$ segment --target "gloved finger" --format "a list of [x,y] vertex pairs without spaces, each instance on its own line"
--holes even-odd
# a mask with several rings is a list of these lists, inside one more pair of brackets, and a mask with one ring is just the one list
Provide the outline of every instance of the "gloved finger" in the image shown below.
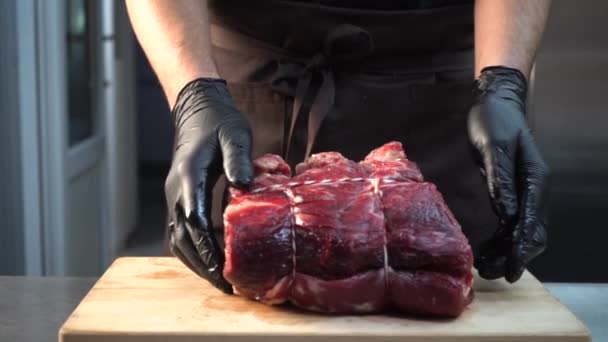
[[520,208],[518,222],[513,232],[513,245],[507,263],[506,279],[510,282],[514,282],[518,280],[531,260],[535,258],[545,250],[547,241],[546,227],[546,212],[545,207],[547,195],[548,169],[530,133],[526,132],[520,136],[520,161],[518,169],[521,195]]
[[250,130],[241,125],[234,127],[228,122],[219,129],[218,136],[223,158],[223,166],[226,177],[229,183],[237,187],[244,188],[248,187],[253,178],[253,168],[251,158],[251,152],[252,138]]
[[513,148],[491,144],[484,149],[483,153],[483,164],[489,193],[493,209],[501,220],[501,225],[513,226],[516,222],[518,208],[518,204],[516,186],[515,157]]
[[[197,156],[195,163],[189,159],[177,163],[171,168],[175,168],[175,172],[176,176],[173,181],[180,183],[176,187],[179,192],[178,203],[183,210],[186,218],[193,217],[193,213],[197,211],[200,206],[206,207],[206,198],[202,198],[203,201],[198,201],[195,194],[196,188],[201,182],[210,183],[215,183],[220,171],[218,170],[220,157],[217,139],[209,139],[196,154]],[[169,203],[169,209],[176,204]],[[211,181],[206,178],[213,178]]]
[[194,273],[202,277],[200,270],[196,269],[189,260],[181,251],[178,246],[178,243],[177,238],[174,231],[170,231],[169,235],[170,241],[170,245],[169,243],[171,254],[176,257]]
[[232,291],[231,285],[223,278],[224,252],[220,247],[214,235],[213,226],[210,218],[211,208],[211,195],[213,187],[217,181],[218,177],[217,172],[210,175],[205,170],[201,170],[201,180],[194,190],[195,210],[186,217],[186,230],[191,240],[199,260],[201,260],[205,268],[206,278],[210,281],[217,287],[228,293]]
[[206,273],[200,271],[201,270],[190,264],[191,257],[186,257],[186,255],[182,253],[180,249],[174,248],[172,246],[171,250],[174,255],[185,265],[193,272],[209,282],[215,287],[227,294],[232,294],[233,292],[231,285],[226,283],[225,281],[221,282],[216,282],[212,279],[208,277]]
[[[475,160],[482,167],[482,173],[486,180],[491,203],[494,211],[501,219],[501,224],[515,225],[518,209],[518,204],[515,178],[516,170],[514,161],[517,147],[517,137],[509,134],[504,134],[497,137],[490,136],[487,132],[492,126],[501,126],[484,118],[483,112],[492,112],[492,103],[484,103],[472,107],[468,119],[468,129]],[[500,128],[493,127],[493,131]]]
[[528,221],[517,226],[514,235],[514,240],[511,252],[507,259],[506,266],[505,279],[511,283],[513,283],[519,280],[529,263],[546,249],[547,234],[546,229],[543,223],[535,221]]
[[507,259],[507,255],[510,245],[510,243],[505,235],[505,229],[499,229],[490,239],[482,243],[475,256],[474,265],[479,274],[482,278],[492,280],[501,278],[505,276],[505,267]]
[[193,190],[195,183],[192,177],[193,172],[191,163],[186,161],[180,161],[173,164],[165,182],[165,196],[170,213],[170,219],[175,220],[175,211],[177,207],[181,208],[185,213],[189,213],[194,210],[194,205]]
[[176,174],[176,172],[172,167],[165,181],[164,188],[165,197],[168,210],[168,219],[170,223],[174,220],[174,215],[173,210],[178,201],[181,196],[181,187],[179,183],[179,178]]
[[170,248],[173,254],[177,257],[196,274],[203,277],[203,272],[204,266],[201,261],[196,258],[196,253],[193,253],[194,247],[186,230],[185,223],[185,219],[182,208],[176,207],[173,215],[174,219],[172,228],[169,233],[170,243]]
[[209,265],[201,258],[195,243],[192,239],[190,232],[193,228],[184,215],[182,210],[177,210],[175,226],[173,233],[170,237],[171,247],[173,254],[177,257],[190,269],[198,275],[211,283],[215,287],[228,294],[232,294],[232,288],[220,274],[219,278],[217,272],[211,271]]
[[479,276],[484,279],[493,280],[501,278],[505,276],[505,266],[507,258],[503,255],[494,254],[482,255],[478,260],[476,257],[474,266],[478,271]]
[[[205,184],[214,184],[219,174],[219,151],[217,141],[207,141],[202,149],[197,152],[196,168],[190,160],[178,162],[174,166],[174,170],[178,184],[179,196],[173,206],[175,227],[171,245],[177,250],[176,255],[181,255],[186,262],[200,276],[206,279],[215,286],[225,292],[231,293],[232,289],[222,276],[223,266],[223,253],[217,245],[216,241],[210,233],[208,214],[211,205],[210,196],[205,196],[205,192],[197,191],[200,187],[205,188]],[[196,181],[192,177],[197,177]]]

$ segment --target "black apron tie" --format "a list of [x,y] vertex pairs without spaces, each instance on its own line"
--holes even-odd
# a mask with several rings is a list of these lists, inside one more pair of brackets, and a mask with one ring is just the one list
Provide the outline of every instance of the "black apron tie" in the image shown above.
[[[373,49],[372,37],[367,31],[355,26],[344,24],[329,31],[324,39],[323,50],[313,56],[304,64],[295,64],[291,61],[280,63],[279,70],[271,83],[275,91],[293,96],[293,106],[290,123],[285,141],[284,154],[285,159],[292,165],[302,161],[311,154],[316,138],[322,123],[325,118],[333,108],[335,99],[335,86],[334,71],[336,67],[344,68],[358,61],[372,53]],[[305,147],[303,151],[295,142],[296,130],[300,128],[305,129]],[[295,84],[295,91],[291,91]]]

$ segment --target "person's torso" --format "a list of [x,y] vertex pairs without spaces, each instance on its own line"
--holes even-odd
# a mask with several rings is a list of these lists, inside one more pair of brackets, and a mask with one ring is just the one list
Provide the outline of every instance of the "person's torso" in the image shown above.
[[315,1],[307,0],[291,0],[294,2],[304,3],[355,9],[382,10],[404,10],[427,9],[459,5],[472,4],[475,0],[319,0]]
[[311,55],[319,51],[327,34],[337,26],[345,24],[356,26],[372,35],[375,56],[393,56],[431,53],[437,51],[453,51],[471,49],[473,45],[473,8],[471,0],[439,0],[395,1],[381,0],[369,1],[357,0],[353,1],[337,0],[310,1],[278,0],[244,1],[240,0],[212,0],[210,4],[213,24],[232,29],[252,38],[279,48],[304,55]]
[[[473,1],[439,0],[418,1],[350,0],[297,1],[293,0],[212,0],[212,42],[220,74],[230,82],[236,102],[250,118],[254,135],[254,156],[270,153],[289,154],[292,165],[301,159],[311,142],[312,152],[339,151],[349,158],[359,160],[370,150],[390,140],[401,141],[429,179],[445,189],[446,199],[464,225],[474,230],[487,226],[488,220],[480,219],[481,215],[461,208],[480,208],[487,203],[483,183],[478,180],[478,169],[467,159],[469,147],[466,136],[466,113],[469,109],[470,89],[473,73]],[[347,63],[327,50],[328,41],[333,43],[340,58],[348,50],[355,56],[367,49],[369,54]],[[215,203],[215,222],[221,222],[221,205]],[[315,130],[311,122],[321,123],[312,138],[309,133]],[[223,187],[216,187],[216,198],[219,202]],[[355,37],[367,37],[363,44]]]

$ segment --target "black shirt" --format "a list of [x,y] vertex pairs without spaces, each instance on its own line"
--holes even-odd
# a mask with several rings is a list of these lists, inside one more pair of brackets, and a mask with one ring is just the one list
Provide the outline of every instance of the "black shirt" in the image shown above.
[[293,2],[314,3],[322,5],[349,8],[385,10],[403,10],[426,9],[443,7],[470,4],[474,3],[474,0],[292,0]]

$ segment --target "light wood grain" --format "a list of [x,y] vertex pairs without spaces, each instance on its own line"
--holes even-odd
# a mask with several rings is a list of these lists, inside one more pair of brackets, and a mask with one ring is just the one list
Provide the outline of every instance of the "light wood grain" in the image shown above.
[[173,258],[123,258],[116,260],[67,320],[60,331],[60,341],[67,342],[204,341],[279,341],[300,342],[317,341],[348,342],[369,341],[431,341],[436,342],[481,341],[552,341],[559,342],[590,341],[589,332],[579,320],[545,290],[541,283],[527,272],[514,286],[501,281],[475,280],[476,298],[462,316],[454,320],[424,320],[405,317],[378,315],[352,316],[333,316],[308,313],[288,307],[270,307],[239,297],[222,294],[193,274]]

